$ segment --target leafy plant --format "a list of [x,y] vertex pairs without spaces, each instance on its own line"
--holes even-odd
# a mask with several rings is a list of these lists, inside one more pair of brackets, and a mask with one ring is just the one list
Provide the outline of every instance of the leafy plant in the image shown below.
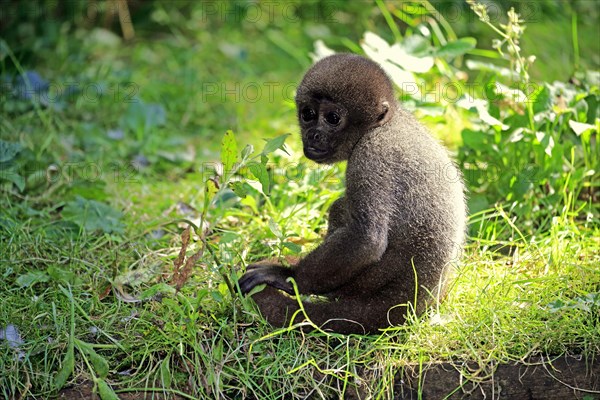
[[104,233],[113,233],[122,234],[124,231],[124,225],[121,220],[123,214],[108,205],[94,200],[90,200],[77,196],[75,200],[68,202],[63,209],[61,213],[64,220],[73,222],[83,229],[89,232],[100,231]]
[[141,144],[153,130],[158,127],[163,126],[166,122],[166,112],[164,108],[161,104],[149,103],[145,103],[140,99],[135,98],[128,100],[129,104],[121,120],[121,125],[125,128],[135,133],[139,143]]
[[22,147],[19,143],[9,142],[0,139],[0,186],[11,186],[14,184],[21,193],[24,190],[26,181],[24,177],[20,175],[14,160],[20,151],[21,151]]
[[600,293],[589,293],[584,296],[579,296],[571,300],[564,301],[562,300],[556,300],[550,303],[549,307],[552,312],[557,312],[563,310],[579,309],[590,313],[594,312],[598,313],[600,309]]
[[492,23],[487,11],[487,6],[474,0],[467,0],[467,3],[483,23],[484,23],[500,36],[500,39],[494,39],[492,47],[498,51],[501,56],[506,56],[503,50],[505,46],[510,64],[510,70],[516,72],[520,77],[522,82],[528,83],[530,79],[528,71],[531,64],[535,61],[535,57],[531,56],[527,58],[521,55],[521,50],[519,45],[519,41],[525,30],[524,21],[516,11],[511,7],[507,14],[508,19],[506,24],[499,24],[499,28]]
[[498,28],[491,24],[484,5],[472,1],[468,2],[479,18],[501,36],[502,40],[494,42],[494,46],[502,56],[506,55],[502,49],[504,45],[508,46],[508,57],[513,75],[519,77],[512,87],[503,86],[499,75],[491,75],[485,84],[492,114],[503,121],[501,126],[487,126],[483,124],[462,130],[463,144],[460,149],[459,156],[471,192],[470,205],[472,212],[477,212],[499,202],[507,204],[517,217],[519,225],[530,230],[547,224],[565,208],[574,212],[576,218],[581,211],[586,219],[588,213],[593,213],[593,218],[598,218],[597,211],[593,205],[598,201],[598,179],[600,175],[598,160],[598,142],[593,137],[597,135],[600,124],[599,89],[592,81],[579,84],[549,83],[531,84],[527,70],[535,57],[524,58],[520,52],[518,41],[524,30],[519,17],[512,8],[508,13],[508,22]]
[[67,342],[67,350],[63,358],[60,369],[54,376],[54,385],[57,389],[61,389],[66,384],[67,380],[74,372],[75,360],[75,348],[86,364],[94,382],[94,387],[98,392],[102,400],[113,400],[118,398],[115,392],[105,380],[109,372],[109,366],[107,360],[95,351],[93,345],[85,342],[75,337],[75,308],[73,295],[70,289],[68,290],[61,286],[60,288],[63,294],[68,298],[70,305],[70,327]]
[[[221,164],[216,167],[215,174],[204,182],[204,196],[200,219],[200,225],[196,227],[202,247],[184,263],[185,252],[190,240],[190,233],[187,229],[182,236],[182,247],[178,257],[174,264],[175,268],[173,281],[177,288],[181,288],[189,276],[192,267],[203,254],[205,247],[209,249],[219,273],[225,282],[232,297],[237,295],[234,287],[235,277],[235,270],[227,268],[210,248],[215,245],[209,243],[209,231],[218,225],[220,217],[227,212],[227,207],[223,207],[223,203],[229,199],[231,194],[241,198],[246,197],[250,193],[258,190],[266,200],[274,179],[267,169],[270,154],[279,149],[285,151],[285,140],[291,134],[286,134],[267,140],[262,150],[254,154],[254,146],[248,145],[239,153],[235,134],[231,131],[227,131],[223,137],[221,145]],[[248,182],[249,176],[260,182],[260,187],[253,187]]]

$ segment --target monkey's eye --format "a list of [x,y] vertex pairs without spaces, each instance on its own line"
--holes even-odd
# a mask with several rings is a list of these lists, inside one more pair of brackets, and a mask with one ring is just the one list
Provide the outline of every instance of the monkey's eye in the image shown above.
[[334,125],[334,126],[339,124],[341,119],[341,118],[338,113],[331,111],[333,112],[330,112],[325,115],[325,119],[329,124]]
[[301,114],[302,121],[309,122],[315,119],[316,117],[316,113],[313,109],[309,107],[306,107],[302,109]]

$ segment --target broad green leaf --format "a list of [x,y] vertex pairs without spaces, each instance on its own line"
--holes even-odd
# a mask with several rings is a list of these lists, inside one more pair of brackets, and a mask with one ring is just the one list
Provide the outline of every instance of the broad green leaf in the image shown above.
[[167,388],[171,387],[171,374],[169,366],[169,357],[166,357],[161,363],[160,370],[162,387]]
[[531,177],[527,174],[518,174],[516,179],[511,180],[510,186],[515,196],[514,200],[519,200],[532,188],[532,184]]
[[236,195],[241,198],[245,198],[248,194],[249,192],[252,188],[248,183],[244,182],[234,182],[231,184],[231,188]]
[[421,57],[425,57],[430,55],[431,46],[429,40],[419,34],[415,34],[405,37],[401,44],[401,46],[410,54],[414,56]]
[[108,374],[109,370],[109,366],[107,360],[96,352],[91,344],[87,343],[75,338],[74,343],[78,350],[88,357],[92,364],[94,368],[95,374],[101,378],[105,378]]
[[250,297],[257,293],[261,292],[261,291],[267,287],[267,285],[265,284],[260,284],[251,289],[247,296]]
[[131,102],[121,120],[121,125],[135,132],[141,131],[143,132],[147,131],[151,128],[164,125],[166,122],[166,112],[163,106],[159,104],[148,104],[138,99],[135,101]]
[[550,312],[556,312],[567,307],[567,304],[563,301],[559,299],[555,300],[555,301],[548,304]]
[[162,302],[162,304],[166,307],[167,307],[170,312],[176,312],[179,316],[180,318],[184,319],[188,317],[187,313],[186,313],[180,305],[178,301],[171,298],[164,298]]
[[283,246],[289,249],[292,253],[297,254],[298,254],[301,252],[302,248],[301,246],[295,243],[291,242],[283,242]]
[[245,162],[250,156],[253,152],[254,151],[254,147],[251,145],[249,144],[245,146],[241,153],[242,157],[242,162]]
[[172,294],[176,293],[176,289],[173,287],[163,282],[156,284],[145,290],[138,296],[142,300],[151,298],[155,296],[159,293],[163,293]]
[[475,38],[469,37],[464,37],[449,43],[441,47],[434,52],[434,55],[438,57],[446,57],[450,58],[460,56],[471,50],[476,46],[477,42]]
[[224,300],[222,294],[218,291],[214,290],[210,292],[210,294],[213,299],[214,300],[219,303],[223,301]]
[[36,187],[43,184],[47,182],[46,170],[45,169],[41,169],[36,171],[35,171],[27,176],[26,180],[26,184],[28,188]]
[[0,180],[3,180],[11,182],[15,185],[21,193],[25,189],[26,181],[21,175],[16,172],[11,168],[4,168],[0,165]]
[[280,149],[289,155],[285,147],[285,142],[286,138],[292,134],[288,133],[284,134],[269,140],[266,140],[266,143],[260,155],[267,155],[273,152],[278,149]]
[[[529,99],[525,94],[525,93],[518,88],[514,87],[510,87],[503,84],[499,82],[495,82],[492,87],[488,86],[486,88],[486,93],[490,102],[494,99],[498,99],[500,95],[501,96],[514,102],[521,103],[526,103]],[[489,89],[493,89],[493,93],[489,93]],[[539,87],[536,88],[540,91]]]
[[511,77],[512,75],[511,71],[507,68],[501,67],[491,63],[481,62],[482,61],[467,60],[465,64],[468,69],[472,70],[476,70],[487,71],[492,72],[504,77]]
[[79,196],[74,200],[69,202],[61,212],[63,219],[74,222],[79,226],[89,232],[101,231],[105,233],[124,233],[124,225],[121,221],[123,214],[106,204],[93,200],[88,200]]
[[595,121],[597,117],[599,117],[598,113],[600,112],[600,100],[596,95],[592,94],[591,94],[584,98],[588,105],[588,112],[585,120],[588,121]]
[[217,287],[218,287],[219,292],[223,297],[227,295],[229,292],[229,290],[227,284],[224,282],[220,282],[222,283],[219,283]]
[[269,228],[274,235],[278,238],[280,238],[283,236],[281,231],[277,223],[271,218],[270,220],[269,218],[268,224]]
[[216,181],[212,179],[209,179],[205,181],[204,193],[204,204],[203,213],[207,213],[208,207],[213,198],[218,191],[219,190]]
[[160,104],[147,104],[145,109],[146,115],[146,129],[155,127],[156,126],[161,126],[165,125],[166,121],[166,111],[164,107]]
[[[80,180],[74,181],[72,186],[70,186],[69,193],[74,196],[78,196],[89,199],[93,199],[99,202],[105,201],[109,197],[105,190],[106,184],[103,180],[98,179],[93,181],[87,180]],[[28,183],[29,186],[29,180]]]
[[75,280],[76,276],[74,272],[54,266],[49,266],[46,271],[49,276],[53,280],[57,282],[71,283]]
[[69,344],[64,358],[63,359],[61,368],[55,376],[54,379],[54,385],[57,389],[61,389],[65,384],[67,380],[74,370],[75,361],[74,354],[74,348],[72,339],[69,339]]
[[484,132],[471,130],[469,129],[464,129],[461,133],[463,144],[468,147],[475,150],[484,152],[489,145],[488,140],[488,134]]
[[263,193],[268,194],[270,190],[270,180],[267,169],[266,169],[265,165],[256,162],[248,163],[248,167],[253,176],[261,183]]
[[533,102],[533,110],[535,114],[549,110],[552,108],[553,102],[551,96],[550,91],[546,85],[536,87],[533,91],[527,95],[528,101]]
[[22,275],[21,275],[16,279],[16,283],[21,287],[28,287],[33,285],[37,283],[46,282],[50,281],[50,277],[46,271],[35,270]]
[[223,176],[228,176],[234,171],[234,166],[238,160],[237,157],[238,150],[237,149],[237,143],[234,135],[232,131],[228,130],[223,137],[221,147],[221,161],[223,165]]
[[0,163],[5,162],[11,161],[22,149],[22,145],[18,143],[8,142],[0,139]]
[[490,203],[486,196],[482,195],[473,195],[469,197],[468,202],[468,207],[470,212],[472,213],[476,213],[484,210],[489,208],[490,207]]
[[97,379],[96,382],[98,386],[98,393],[101,399],[102,400],[119,400],[119,398],[112,388],[108,385],[104,379]]
[[67,347],[67,350],[63,359],[61,368],[55,376],[53,380],[54,384],[57,389],[61,389],[72,374],[74,370],[75,359],[74,358],[74,338],[75,326],[74,317],[75,311],[74,300],[70,288],[69,290],[59,285],[59,289],[70,301],[70,322]]
[[503,130],[509,129],[509,126],[503,123],[489,113],[488,109],[489,103],[482,99],[476,99],[467,94],[467,95],[456,102],[457,106],[465,109],[470,110],[474,108],[477,112],[480,119],[484,122],[490,125],[499,127]]
[[[241,200],[240,203],[244,206],[249,207],[252,211],[252,212],[256,214],[260,211],[258,211],[258,207],[257,200],[252,196],[247,196]],[[249,184],[247,185],[251,187]]]

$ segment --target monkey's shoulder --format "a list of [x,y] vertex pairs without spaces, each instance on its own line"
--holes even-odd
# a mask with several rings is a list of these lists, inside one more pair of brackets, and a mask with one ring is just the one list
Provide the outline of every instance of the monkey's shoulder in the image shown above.
[[450,160],[447,150],[423,127],[419,124],[406,126],[398,123],[391,123],[365,133],[354,148],[348,163],[348,167],[370,173],[375,167],[380,172],[396,173],[400,170],[407,168],[417,168],[426,162],[447,164]]

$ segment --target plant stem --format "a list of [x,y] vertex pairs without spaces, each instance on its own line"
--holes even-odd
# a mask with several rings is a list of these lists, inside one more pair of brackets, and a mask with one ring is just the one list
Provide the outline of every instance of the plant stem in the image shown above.
[[572,35],[574,55],[574,69],[577,71],[579,68],[580,59],[579,48],[578,38],[577,21],[577,13],[573,11],[572,16]]

